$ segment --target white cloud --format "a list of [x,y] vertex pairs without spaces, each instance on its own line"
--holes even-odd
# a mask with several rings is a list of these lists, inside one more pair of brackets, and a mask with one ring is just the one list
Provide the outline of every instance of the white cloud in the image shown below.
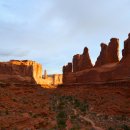
[[[21,59],[23,54],[25,54],[23,57],[31,59],[43,63],[43,66],[46,66],[47,70],[50,70],[49,73],[54,72],[61,72],[61,66],[65,64],[69,61],[71,61],[72,57],[75,53],[82,53],[83,48],[87,45],[90,50],[90,54],[94,63],[99,53],[100,49],[100,43],[104,42],[108,43],[111,37],[117,37],[121,39],[121,49],[123,46],[123,39],[127,38],[127,34],[129,31],[129,22],[130,24],[129,11],[130,5],[128,0],[118,1],[120,0],[57,0],[29,0],[25,1],[21,0],[17,1],[18,0],[1,0],[0,3],[0,44],[5,52],[1,52],[0,55],[6,60],[16,56]],[[16,53],[12,52],[15,48],[19,48],[21,50]]]

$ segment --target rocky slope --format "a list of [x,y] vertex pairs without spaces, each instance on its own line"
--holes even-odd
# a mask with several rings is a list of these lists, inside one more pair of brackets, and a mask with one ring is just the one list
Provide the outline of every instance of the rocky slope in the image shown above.
[[98,85],[100,86],[74,86],[64,87],[53,89],[44,89],[41,87],[36,85],[30,86],[32,85],[18,85],[4,84],[0,84],[0,130],[23,130],[27,129],[34,130],[74,130],[72,129],[81,130],[112,130],[110,129],[119,130],[129,130],[130,126],[130,88],[126,85],[116,86],[114,85],[110,86],[108,85],[104,86]]

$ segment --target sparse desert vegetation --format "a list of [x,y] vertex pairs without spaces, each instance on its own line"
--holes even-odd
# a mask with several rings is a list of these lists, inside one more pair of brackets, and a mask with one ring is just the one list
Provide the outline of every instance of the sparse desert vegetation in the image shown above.
[[98,87],[97,91],[94,87],[82,87],[82,89],[78,87],[69,87],[71,88],[66,87],[51,89],[45,89],[41,87],[37,86],[11,86],[9,85],[5,87],[0,87],[0,130],[22,130],[26,129],[33,130],[130,130],[130,103],[128,94],[130,91],[129,87],[121,88],[123,87],[115,88],[109,86],[107,90],[106,87]]

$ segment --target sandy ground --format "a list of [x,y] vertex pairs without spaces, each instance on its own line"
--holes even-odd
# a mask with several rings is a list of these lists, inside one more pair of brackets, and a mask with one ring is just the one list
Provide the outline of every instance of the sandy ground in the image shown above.
[[125,130],[125,129],[129,130],[130,124],[130,87],[124,86],[97,86],[92,86],[64,87],[52,89],[46,89],[39,86],[21,85],[2,85],[0,88],[0,130],[93,130],[110,130],[114,129],[119,130]]

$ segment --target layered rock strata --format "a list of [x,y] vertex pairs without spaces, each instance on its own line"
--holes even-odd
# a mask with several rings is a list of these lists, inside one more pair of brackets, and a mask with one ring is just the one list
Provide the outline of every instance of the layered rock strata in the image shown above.
[[8,62],[0,62],[0,81],[8,82],[21,83],[19,82],[28,83],[34,83],[39,84],[41,82],[42,76],[42,65],[36,62],[27,60],[21,60],[23,61],[17,60],[12,60]]

